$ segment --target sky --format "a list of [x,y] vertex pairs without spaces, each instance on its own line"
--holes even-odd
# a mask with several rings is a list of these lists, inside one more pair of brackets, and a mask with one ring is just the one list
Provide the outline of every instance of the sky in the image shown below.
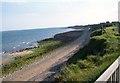
[[118,19],[118,1],[120,0],[1,0],[0,5],[0,26],[2,31],[11,30],[17,30],[28,29],[43,28],[60,27],[64,27],[78,25],[94,24],[97,23],[109,21],[117,21]]

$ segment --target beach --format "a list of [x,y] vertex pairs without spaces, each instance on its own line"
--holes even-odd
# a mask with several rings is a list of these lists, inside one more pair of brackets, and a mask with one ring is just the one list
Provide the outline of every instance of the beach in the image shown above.
[[14,58],[20,56],[24,56],[28,54],[30,54],[34,51],[30,50],[22,50],[24,51],[20,51],[7,53],[2,54],[1,61],[0,59],[0,64],[4,64],[9,63],[9,61],[13,60]]
[[14,56],[14,57],[28,55],[26,54],[30,54],[34,51],[30,50],[26,50],[17,52],[9,53],[7,54],[10,56]]

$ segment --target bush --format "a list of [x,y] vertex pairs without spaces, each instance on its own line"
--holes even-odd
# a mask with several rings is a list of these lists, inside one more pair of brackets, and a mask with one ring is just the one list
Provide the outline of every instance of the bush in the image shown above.
[[102,61],[100,56],[92,55],[88,56],[87,59],[91,62],[92,62],[97,66],[98,66],[103,63],[102,62]]
[[91,34],[91,38],[93,36],[97,36],[102,35],[102,31],[101,30],[97,30]]
[[70,70],[71,69],[74,73],[79,73],[80,68],[79,67],[79,66],[75,64],[71,64],[68,66]]
[[79,60],[77,63],[78,66],[82,69],[87,68],[91,68],[95,67],[95,64],[87,60]]

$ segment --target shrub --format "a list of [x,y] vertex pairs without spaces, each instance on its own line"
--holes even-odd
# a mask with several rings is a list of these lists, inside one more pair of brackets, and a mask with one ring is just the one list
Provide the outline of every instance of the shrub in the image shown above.
[[80,68],[79,67],[79,66],[75,64],[71,64],[68,66],[70,70],[71,69],[74,73],[79,73]]
[[94,63],[91,62],[87,60],[79,60],[77,63],[78,66],[82,69],[87,68],[91,68],[95,67]]
[[100,56],[92,55],[88,56],[87,59],[91,62],[92,62],[97,66],[103,63],[102,62],[102,61]]

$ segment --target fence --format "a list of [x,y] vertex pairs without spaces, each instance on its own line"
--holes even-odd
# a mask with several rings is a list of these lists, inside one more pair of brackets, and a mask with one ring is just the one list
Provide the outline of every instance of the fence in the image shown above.
[[120,55],[116,60],[104,73],[97,79],[95,83],[100,83],[98,82],[107,83],[114,83],[112,82],[116,83],[120,83]]

